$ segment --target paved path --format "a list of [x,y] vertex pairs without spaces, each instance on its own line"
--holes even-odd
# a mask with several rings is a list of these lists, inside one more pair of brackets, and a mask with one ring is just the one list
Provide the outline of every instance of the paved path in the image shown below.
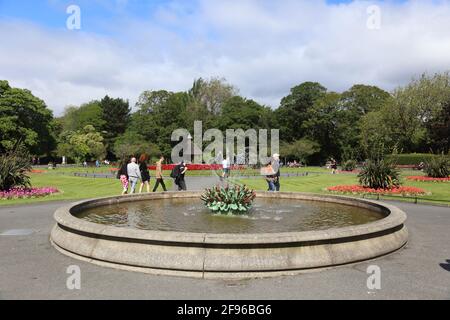
[[[16,207],[0,207],[0,299],[231,299],[418,299],[450,299],[450,209],[402,203],[395,204],[407,212],[409,218],[407,224],[410,231],[410,241],[406,248],[396,253],[373,261],[321,271],[310,272],[295,276],[239,281],[203,280],[149,275],[104,268],[69,258],[56,251],[49,243],[49,234],[53,223],[52,214],[62,203],[51,203]],[[382,273],[382,289],[373,291],[367,289],[367,267],[373,264],[379,265]],[[78,265],[81,269],[81,290],[70,291],[66,288],[67,268],[71,265]]]

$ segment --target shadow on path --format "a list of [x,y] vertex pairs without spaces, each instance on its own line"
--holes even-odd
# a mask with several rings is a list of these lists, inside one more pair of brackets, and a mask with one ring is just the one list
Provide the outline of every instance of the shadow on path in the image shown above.
[[446,260],[446,263],[443,263],[439,264],[443,269],[450,272],[450,260]]

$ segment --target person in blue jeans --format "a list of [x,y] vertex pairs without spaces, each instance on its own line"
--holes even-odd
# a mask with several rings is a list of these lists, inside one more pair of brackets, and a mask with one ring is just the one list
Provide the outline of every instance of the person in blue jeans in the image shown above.
[[127,166],[127,170],[129,182],[131,185],[131,189],[130,193],[132,194],[135,193],[136,186],[138,182],[141,178],[141,174],[139,166],[136,162],[137,162],[135,157],[133,157],[130,162]]
[[276,180],[276,173],[273,168],[272,166],[272,162],[269,162],[267,165],[261,168],[261,173],[264,177],[266,181],[268,184],[268,191],[273,192],[277,191],[276,190],[276,184],[275,186]]

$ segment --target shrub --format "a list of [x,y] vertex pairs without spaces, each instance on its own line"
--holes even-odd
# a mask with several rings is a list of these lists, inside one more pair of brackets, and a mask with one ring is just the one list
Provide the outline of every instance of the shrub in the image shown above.
[[210,189],[206,189],[204,194],[200,197],[208,209],[215,213],[239,215],[246,214],[251,207],[256,195],[254,191],[249,189],[245,186],[241,187],[241,186],[236,185],[232,187],[228,186],[224,188],[216,187]]
[[352,171],[356,169],[357,163],[355,160],[348,160],[343,163],[342,168],[343,171]]
[[450,162],[449,158],[444,155],[440,155],[442,156],[436,156],[432,158],[426,163],[425,167],[425,171],[428,177],[435,178],[448,178],[450,174]]
[[360,185],[364,187],[375,189],[390,189],[398,187],[401,185],[400,180],[400,174],[393,163],[388,160],[382,159],[380,160],[367,160],[358,176]]
[[4,191],[8,191],[14,187],[20,187],[27,188],[31,186],[30,179],[27,173],[31,170],[31,166],[29,154],[22,147],[18,147],[13,150],[0,155],[0,190]]

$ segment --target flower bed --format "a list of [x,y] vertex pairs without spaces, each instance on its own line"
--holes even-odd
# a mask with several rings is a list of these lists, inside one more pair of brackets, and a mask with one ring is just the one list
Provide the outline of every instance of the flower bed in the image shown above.
[[424,195],[427,193],[424,189],[413,187],[406,186],[389,189],[376,189],[368,188],[357,185],[342,185],[338,186],[328,187],[327,190],[334,193],[347,194],[373,194],[396,195]]
[[19,199],[33,198],[44,197],[59,192],[59,190],[55,188],[51,187],[45,187],[41,188],[15,188],[11,189],[8,191],[0,191],[0,200]]
[[37,169],[33,169],[29,172],[36,174],[40,174],[45,173],[45,172],[46,171]]
[[424,176],[408,176],[407,179],[412,181],[429,182],[450,182],[450,177],[446,178],[436,178]]

